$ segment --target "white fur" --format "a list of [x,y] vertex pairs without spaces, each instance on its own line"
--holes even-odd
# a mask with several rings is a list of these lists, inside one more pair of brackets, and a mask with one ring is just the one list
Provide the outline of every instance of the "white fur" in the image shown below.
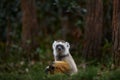
[[71,67],[70,74],[77,73],[78,70],[75,62],[74,61],[74,60],[71,55],[69,51],[70,47],[69,43],[67,42],[62,42],[54,41],[53,46],[52,44],[53,49],[53,53],[55,61],[57,61],[56,55],[57,57],[57,52],[55,48],[58,44],[60,44],[64,46],[65,48],[65,50],[63,54],[65,55],[68,54],[70,55],[62,59],[62,61],[66,61],[70,66]]
[[[64,53],[65,55],[71,53],[69,52],[70,46],[68,42],[62,43],[64,42],[60,42],[54,41],[53,46],[52,44],[53,50],[54,57],[55,56],[57,56],[57,52],[55,48],[58,44],[60,44],[64,46],[65,48],[65,52]],[[55,58],[55,60],[56,60],[56,59]]]
[[75,62],[70,53],[69,56],[66,57],[62,59],[62,60],[67,62],[70,66],[71,67],[70,74],[73,74],[78,72],[78,70]]

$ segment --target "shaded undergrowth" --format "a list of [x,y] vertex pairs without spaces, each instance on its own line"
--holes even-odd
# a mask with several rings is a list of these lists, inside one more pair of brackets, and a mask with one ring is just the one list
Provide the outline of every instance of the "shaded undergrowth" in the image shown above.
[[120,69],[112,70],[108,69],[110,68],[101,69],[102,67],[102,65],[97,66],[91,65],[89,65],[85,68],[84,69],[78,66],[79,70],[79,72],[77,74],[70,76],[62,74],[48,75],[44,72],[44,70],[47,64],[39,62],[35,62],[33,61],[28,63],[24,62],[20,62],[15,64],[11,63],[3,64],[5,65],[0,65],[0,80],[9,80],[7,79],[12,80],[120,80]]

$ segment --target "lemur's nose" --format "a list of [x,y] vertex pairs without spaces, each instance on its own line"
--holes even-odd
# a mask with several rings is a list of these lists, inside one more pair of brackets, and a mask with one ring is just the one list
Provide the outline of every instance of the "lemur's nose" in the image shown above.
[[58,49],[60,52],[62,49],[62,47],[59,46]]
[[62,45],[57,45],[56,48],[58,51],[62,51],[64,48],[64,46]]

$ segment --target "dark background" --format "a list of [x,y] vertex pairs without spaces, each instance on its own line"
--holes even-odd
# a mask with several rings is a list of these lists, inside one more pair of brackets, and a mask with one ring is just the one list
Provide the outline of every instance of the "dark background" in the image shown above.
[[[20,79],[27,80],[64,80],[73,80],[77,79],[84,80],[116,80],[120,79],[119,75],[120,73],[119,66],[120,68],[120,36],[120,22],[119,18],[120,12],[120,0],[0,0],[0,72],[0,78],[3,80],[9,80],[7,79],[16,80],[22,80]],[[64,40],[70,43],[71,46],[70,51],[79,69],[79,73],[73,77],[69,77],[64,75],[58,75],[46,77],[46,75],[44,72],[45,67],[50,64],[54,60],[52,50],[52,43],[56,40]],[[93,72],[93,74],[90,73]]]

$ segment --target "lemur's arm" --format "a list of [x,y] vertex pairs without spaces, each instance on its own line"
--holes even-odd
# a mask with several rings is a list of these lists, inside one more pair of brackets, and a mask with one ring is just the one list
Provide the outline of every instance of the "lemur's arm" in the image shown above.
[[65,74],[69,73],[70,69],[70,68],[69,64],[63,61],[56,61],[51,64],[52,65],[47,66],[45,72],[46,70],[46,73],[50,74],[63,73],[67,73]]

